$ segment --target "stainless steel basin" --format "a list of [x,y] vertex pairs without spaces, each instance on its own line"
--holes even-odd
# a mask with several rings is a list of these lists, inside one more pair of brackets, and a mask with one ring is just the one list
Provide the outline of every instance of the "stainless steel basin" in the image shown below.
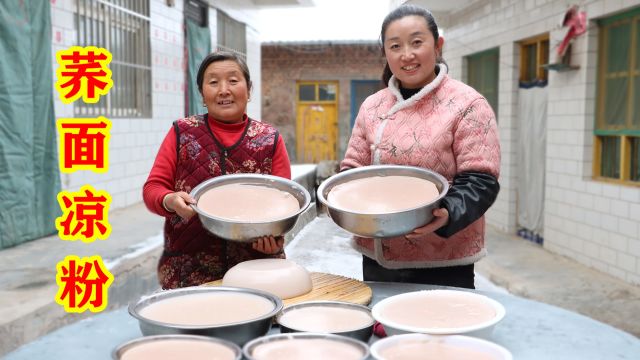
[[[432,211],[439,207],[441,199],[445,196],[449,188],[449,183],[442,175],[427,169],[409,166],[391,165],[375,165],[351,169],[332,176],[323,182],[319,187],[317,193],[318,200],[325,206],[330,217],[340,227],[356,235],[367,237],[391,237],[411,233],[414,229],[428,224],[433,218]],[[333,206],[327,199],[329,192],[336,186],[354,180],[374,176],[411,176],[429,180],[435,184],[439,192],[439,196],[431,202],[419,207],[397,212],[377,214],[365,214],[352,212]],[[406,192],[412,189],[405,189]]]
[[[113,350],[112,355],[112,359],[116,360],[120,360],[128,350],[141,346],[152,345],[155,343],[177,341],[195,341],[220,345],[233,352],[235,360],[240,360],[242,356],[242,352],[238,345],[225,340],[197,335],[190,335],[177,334],[173,335],[163,335],[147,336],[135,339],[122,344]],[[208,354],[211,358],[215,358],[216,353]]]
[[[268,292],[245,288],[223,287],[200,287],[196,286],[157,292],[143,297],[138,301],[129,305],[128,310],[130,314],[139,321],[140,329],[144,336],[170,334],[185,334],[202,335],[220,338],[242,345],[252,339],[266,334],[270,329],[275,316],[282,310],[283,304],[280,298]],[[273,303],[273,310],[259,317],[240,322],[215,325],[187,325],[166,323],[146,318],[140,314],[140,310],[149,305],[168,298],[196,294],[211,293],[228,292],[250,294],[263,297]]]
[[[349,345],[359,350],[362,356],[359,360],[365,360],[369,358],[370,354],[368,345],[364,342],[343,336],[330,334],[308,333],[290,333],[286,334],[279,334],[266,336],[255,339],[246,344],[243,348],[243,353],[246,359],[251,360],[257,360],[253,355],[254,351],[258,346],[272,342],[297,340],[302,339],[308,340],[315,339],[321,339]],[[300,357],[301,360],[307,357]]]
[[279,236],[284,234],[293,228],[300,214],[306,210],[310,203],[311,199],[309,192],[302,186],[295,181],[271,175],[253,174],[235,174],[220,176],[204,181],[193,189],[190,194],[197,200],[206,191],[215,187],[231,184],[245,184],[269,187],[290,193],[298,200],[300,209],[297,213],[284,218],[266,222],[237,221],[216,217],[205,212],[198,208],[197,204],[192,206],[197,213],[205,229],[213,234],[228,240],[244,242],[249,242],[258,237],[270,235]]
[[375,321],[371,315],[371,311],[368,307],[361,305],[347,302],[335,301],[308,301],[285,307],[276,317],[276,321],[279,323],[281,333],[305,332],[305,330],[297,328],[291,324],[283,324],[281,321],[282,316],[286,313],[307,307],[322,307],[343,308],[366,313],[371,319],[370,323],[363,326],[357,327],[357,326],[350,330],[338,332],[328,332],[333,334],[345,336],[359,340],[364,342],[368,342],[373,332],[373,328]]

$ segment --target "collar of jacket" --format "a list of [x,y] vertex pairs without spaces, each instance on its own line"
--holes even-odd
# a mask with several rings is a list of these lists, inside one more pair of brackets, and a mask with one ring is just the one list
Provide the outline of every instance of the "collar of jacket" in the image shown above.
[[409,98],[405,100],[402,96],[399,89],[399,83],[394,74],[389,80],[388,87],[392,94],[396,97],[397,101],[387,113],[387,118],[398,111],[415,104],[439,86],[448,72],[447,65],[440,63],[435,65],[439,67],[439,72],[435,79],[425,86],[418,92]]

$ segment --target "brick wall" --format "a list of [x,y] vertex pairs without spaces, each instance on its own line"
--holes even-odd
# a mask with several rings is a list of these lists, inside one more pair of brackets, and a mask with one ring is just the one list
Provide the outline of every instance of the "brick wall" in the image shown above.
[[296,125],[296,81],[301,80],[305,81],[326,80],[338,81],[338,130],[339,136],[337,154],[338,159],[342,159],[351,131],[350,127],[351,95],[350,90],[351,80],[376,80],[380,79],[384,63],[379,46],[376,42],[343,43],[316,42],[312,43],[268,43],[262,45],[262,120],[276,126],[284,137],[291,161],[296,162],[296,141],[295,137]]
[[[572,64],[581,66],[577,71],[549,72],[546,147],[544,229],[544,247],[634,284],[640,284],[640,187],[603,182],[592,179],[594,122],[598,44],[598,27],[594,20],[638,7],[638,1],[617,1],[593,0],[582,3],[581,10],[587,11],[588,32],[574,41],[572,49]],[[551,60],[555,59],[554,47],[564,36],[568,29],[558,26],[569,3],[549,0],[488,0],[476,2],[466,8],[448,14],[444,32],[445,44],[444,56],[450,66],[450,75],[464,81],[464,57],[497,46],[500,50],[499,101],[499,126],[502,149],[501,193],[488,214],[488,222],[510,232],[515,232],[517,211],[516,202],[517,177],[520,170],[516,161],[517,153],[519,119],[517,114],[518,98],[518,74],[520,57],[518,41],[545,33],[550,33]],[[410,2],[420,4],[419,0]]]

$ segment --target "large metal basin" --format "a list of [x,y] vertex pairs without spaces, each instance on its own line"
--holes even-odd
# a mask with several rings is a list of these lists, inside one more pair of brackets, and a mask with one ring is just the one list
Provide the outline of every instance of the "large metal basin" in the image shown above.
[[[143,335],[185,334],[202,335],[220,338],[241,345],[257,337],[265,335],[270,329],[275,316],[282,310],[283,304],[280,298],[268,292],[245,288],[223,287],[190,287],[178,289],[161,291],[142,298],[135,303],[131,303],[128,308],[129,313],[139,321],[140,329]],[[185,325],[168,323],[152,320],[141,315],[140,310],[144,307],[167,298],[209,292],[230,292],[252,294],[266,298],[273,303],[273,310],[259,317],[240,322],[215,325]]]
[[[239,346],[235,344],[225,340],[197,335],[190,335],[176,334],[174,335],[164,335],[146,336],[129,341],[120,345],[112,351],[112,359],[116,360],[120,360],[127,351],[140,346],[143,347],[156,344],[161,342],[163,343],[175,341],[198,341],[198,342],[214,344],[222,346],[232,352],[233,352],[235,360],[240,360],[242,356],[242,352]],[[210,353],[209,357],[213,359],[220,354]]]
[[[356,235],[367,237],[390,237],[408,234],[417,228],[428,224],[433,218],[432,211],[439,207],[441,199],[445,196],[449,188],[449,183],[442,175],[427,169],[409,166],[391,165],[373,165],[348,170],[330,177],[319,186],[317,193],[318,200],[325,206],[330,217],[340,227]],[[328,194],[337,185],[354,180],[374,176],[410,176],[425,179],[434,183],[439,191],[439,196],[433,201],[420,207],[392,213],[374,214],[365,214],[352,212],[335,207],[327,201]]]
[[279,236],[284,234],[293,228],[300,214],[306,210],[310,203],[311,198],[309,192],[302,186],[295,181],[271,175],[253,174],[234,174],[220,176],[204,181],[192,190],[191,194],[197,201],[204,192],[215,187],[232,184],[242,184],[263,186],[276,189],[290,193],[298,200],[300,210],[293,215],[284,218],[266,222],[258,222],[236,221],[213,216],[199,209],[197,204],[191,206],[197,213],[205,229],[213,234],[228,240],[244,242],[252,241],[257,237],[272,235]]

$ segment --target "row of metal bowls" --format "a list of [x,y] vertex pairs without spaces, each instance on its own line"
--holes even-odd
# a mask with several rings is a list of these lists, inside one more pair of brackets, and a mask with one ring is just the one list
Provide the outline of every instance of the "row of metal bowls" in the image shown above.
[[[294,311],[309,306],[321,306],[342,307],[367,312],[372,318],[371,323],[353,330],[328,334],[315,334],[314,338],[330,336],[336,336],[351,339],[350,343],[367,343],[372,335],[374,319],[383,324],[388,335],[395,335],[411,333],[419,333],[433,335],[471,335],[475,337],[490,337],[493,328],[505,315],[504,307],[495,301],[485,296],[464,291],[444,290],[436,290],[463,294],[475,297],[479,300],[489,304],[495,309],[496,315],[492,320],[479,324],[462,328],[418,328],[397,323],[385,318],[381,313],[380,309],[395,301],[400,301],[409,296],[419,296],[429,291],[423,291],[400,294],[385,299],[376,304],[371,311],[365,306],[350,303],[323,301],[299,303],[283,309],[283,303],[278,297],[270,293],[252,289],[224,287],[191,287],[160,292],[144,297],[137,302],[129,305],[129,313],[138,320],[142,334],[146,336],[153,336],[164,335],[173,336],[177,334],[200,335],[221,339],[246,348],[245,356],[247,351],[251,354],[252,348],[258,344],[284,338],[271,336],[264,337],[269,331],[274,319],[279,323],[283,315],[290,311]],[[149,305],[168,298],[185,295],[212,292],[231,292],[258,295],[270,301],[273,305],[273,310],[263,316],[244,321],[219,325],[193,326],[177,325],[155,321],[140,315],[140,310]],[[293,332],[295,336],[301,336],[303,330],[280,324],[280,330],[282,334]],[[114,359],[120,359],[119,354],[138,343],[134,341],[122,345],[114,351]],[[159,338],[151,337],[147,341],[155,341]],[[498,359],[509,359],[509,357],[498,357]],[[469,346],[476,347],[483,344],[479,344]],[[499,351],[509,353],[503,349]]]
[[[142,346],[152,346],[160,342],[184,340],[195,341],[205,344],[215,344],[223,347],[233,354],[233,358],[229,358],[229,360],[240,360],[243,356],[247,359],[252,360],[259,360],[254,357],[254,350],[261,345],[281,341],[301,339],[305,340],[318,339],[327,340],[348,345],[352,347],[362,354],[361,358],[354,360],[364,360],[369,358],[370,354],[369,347],[366,343],[343,336],[330,334],[310,333],[293,333],[291,334],[277,334],[258,337],[245,344],[241,349],[237,344],[221,339],[198,335],[159,335],[147,336],[129,341],[121,345],[113,351],[112,357],[117,360],[121,360],[126,352]],[[222,359],[218,354],[212,353],[209,358]]]
[[[129,305],[129,313],[138,320],[141,332],[145,337],[131,341],[121,345],[112,352],[113,359],[120,359],[126,351],[130,350],[137,346],[142,346],[168,340],[188,340],[190,335],[194,340],[204,341],[208,339],[231,349],[238,359],[242,354],[239,347],[244,345],[245,356],[249,359],[254,359],[251,355],[255,347],[264,343],[292,338],[300,338],[327,339],[349,344],[359,349],[364,355],[363,360],[369,356],[368,347],[365,342],[369,340],[372,334],[374,321],[361,328],[334,334],[327,334],[299,332],[294,327],[280,326],[282,334],[278,335],[265,336],[269,331],[274,320],[278,320],[287,312],[306,306],[335,306],[356,309],[360,311],[365,311],[370,315],[369,307],[349,303],[324,301],[300,303],[283,309],[283,304],[280,298],[268,292],[252,289],[216,286],[214,287],[193,287],[162,291],[143,297],[138,301]],[[265,298],[273,304],[273,310],[261,316],[245,321],[215,325],[205,325],[197,326],[172,324],[149,319],[141,314],[141,310],[150,305],[167,299],[195,294],[218,293],[227,292],[256,295]]]
[[258,346],[279,341],[302,339],[319,339],[333,341],[351,346],[362,354],[361,360],[368,359],[371,355],[374,359],[385,360],[384,350],[405,345],[410,342],[427,341],[434,341],[468,350],[474,350],[497,360],[513,360],[510,352],[504,348],[491,342],[473,337],[456,335],[436,337],[424,334],[408,334],[391,336],[377,341],[370,346],[363,342],[339,335],[311,333],[295,333],[293,334],[278,334],[259,337],[245,344],[242,349],[236,344],[220,339],[195,335],[163,335],[149,336],[132,340],[115,349],[113,353],[113,359],[121,359],[126,352],[138,346],[150,345],[162,341],[187,340],[220,345],[228,349],[234,355],[228,360],[239,360],[243,357],[250,360],[257,360],[254,356],[254,351]]
[[[282,316],[288,312],[310,306],[325,306],[346,308],[365,312],[370,315],[369,307],[351,303],[334,301],[312,301],[300,303],[283,308],[282,300],[277,296],[267,292],[253,289],[217,286],[213,287],[195,287],[184,288],[157,292],[151,295],[142,297],[139,301],[130,304],[128,310],[131,316],[138,320],[141,332],[145,335],[184,334],[202,335],[220,338],[239,344],[244,344],[251,340],[268,332],[274,319],[279,323]],[[177,325],[153,320],[141,315],[141,310],[150,305],[166,299],[195,294],[217,293],[222,292],[256,295],[265,298],[273,304],[273,310],[261,316],[242,322],[203,326]],[[367,342],[372,334],[374,322],[372,317],[371,323],[361,328],[338,333],[336,335],[342,335]],[[281,326],[281,331],[285,333],[302,331],[293,327]]]
[[[291,325],[282,325],[280,320],[286,313],[308,307],[338,307],[363,312],[370,316],[372,321],[364,326],[348,331],[334,333],[364,341],[368,341],[373,332],[374,319],[383,324],[387,333],[391,335],[406,333],[424,333],[434,335],[470,335],[489,338],[494,327],[505,315],[505,309],[500,303],[483,295],[460,290],[445,290],[419,291],[400,294],[386,298],[376,304],[371,310],[365,306],[346,302],[332,301],[310,301],[291,305],[283,309],[283,303],[279,297],[268,292],[253,289],[216,286],[214,287],[193,287],[163,291],[141,298],[138,302],[129,304],[129,313],[138,320],[141,332],[145,335],[180,334],[202,335],[221,338],[239,344],[243,344],[268,332],[274,320],[281,324],[281,332],[295,332],[304,330]],[[141,315],[141,310],[150,305],[166,299],[195,294],[210,294],[213,293],[231,293],[256,295],[265,299],[272,303],[273,309],[261,316],[245,321],[215,325],[178,325],[153,320]],[[476,324],[462,327],[442,328],[423,328],[402,324],[385,317],[383,309],[389,306],[404,306],[407,300],[413,299],[428,303],[429,295],[437,293],[443,295],[464,298],[488,305],[494,310],[495,316],[490,320]]]
[[[411,166],[389,165],[377,165],[357,168],[345,171],[326,179],[319,187],[317,193],[318,200],[325,206],[330,217],[340,227],[356,235],[367,237],[391,237],[409,233],[413,230],[430,222],[433,218],[432,211],[440,205],[440,201],[446,194],[449,188],[449,183],[443,176],[430,170]],[[439,196],[431,202],[416,208],[398,212],[379,214],[364,214],[352,212],[333,206],[327,199],[329,192],[336,186],[354,180],[375,176],[409,176],[428,180],[434,183],[439,191]],[[213,216],[199,209],[197,205],[192,205],[204,227],[210,232],[228,240],[245,242],[261,236],[270,235],[278,236],[284,234],[293,228],[300,214],[306,210],[310,203],[311,197],[306,189],[294,181],[270,175],[248,174],[234,174],[216,177],[203,182],[192,190],[191,194],[197,201],[207,190],[224,185],[239,184],[266,186],[290,193],[298,200],[300,208],[298,212],[282,219],[265,222],[234,221]]]

